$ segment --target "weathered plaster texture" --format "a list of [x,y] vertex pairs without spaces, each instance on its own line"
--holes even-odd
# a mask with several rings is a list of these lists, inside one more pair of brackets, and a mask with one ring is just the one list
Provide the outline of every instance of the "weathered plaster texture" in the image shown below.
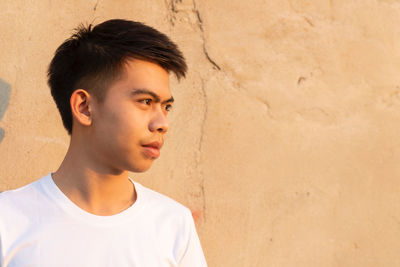
[[[0,121],[4,115],[8,105],[9,99],[9,97],[11,89],[10,85],[1,79],[0,80]],[[4,131],[0,126],[0,143],[4,137],[5,133]]]
[[[296,0],[274,1],[205,0],[125,1],[98,0],[86,1],[0,1],[0,78],[12,87],[8,108],[0,123],[6,134],[0,144],[0,191],[25,184],[56,168],[62,159],[69,141],[47,87],[45,73],[54,50],[80,22],[100,22],[110,18],[126,18],[142,21],[163,31],[179,44],[188,60],[189,69],[188,78],[180,82],[172,79],[171,84],[177,104],[171,115],[171,129],[162,157],[148,173],[132,176],[142,183],[178,200],[192,209],[209,266],[277,266],[281,267],[340,266],[400,266],[400,138],[400,21],[400,0]],[[7,102],[1,92],[1,115]]]

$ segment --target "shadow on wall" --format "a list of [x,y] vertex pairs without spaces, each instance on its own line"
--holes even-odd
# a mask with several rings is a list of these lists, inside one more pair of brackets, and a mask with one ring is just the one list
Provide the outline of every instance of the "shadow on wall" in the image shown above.
[[[1,79],[0,80],[0,121],[4,115],[9,102],[10,94],[11,90],[11,86],[7,83]],[[5,134],[4,130],[0,127],[0,142],[1,142],[5,135]]]

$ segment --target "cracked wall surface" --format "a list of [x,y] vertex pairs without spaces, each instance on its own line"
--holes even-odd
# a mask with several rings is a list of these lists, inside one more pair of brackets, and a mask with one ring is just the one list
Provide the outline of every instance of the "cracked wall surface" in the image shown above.
[[0,92],[0,127],[6,133],[0,143],[0,191],[26,184],[57,168],[67,149],[69,140],[46,85],[46,69],[57,46],[71,34],[71,30],[82,22],[96,23],[112,18],[125,18],[141,21],[166,33],[180,46],[187,60],[189,71],[187,78],[179,82],[172,78],[171,85],[176,104],[171,115],[171,128],[161,157],[147,174],[132,174],[134,179],[183,203],[192,210],[209,266],[299,267],[322,266],[400,266],[400,226],[400,138],[400,29],[400,1],[388,0],[347,1],[341,0],[293,0],[277,1],[201,0],[123,1],[100,0],[82,1],[39,1],[34,4],[21,0],[11,1],[0,1],[0,82],[1,88],[10,88],[8,95]]

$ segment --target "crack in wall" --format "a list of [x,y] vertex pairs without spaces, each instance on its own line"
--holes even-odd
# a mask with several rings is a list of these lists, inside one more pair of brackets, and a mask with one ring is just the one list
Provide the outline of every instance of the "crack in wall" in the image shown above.
[[174,0],[165,0],[165,3],[167,7],[168,11],[168,19],[171,25],[174,26],[175,26],[175,22],[176,18],[175,15],[177,12],[176,7],[175,9],[175,4]]
[[198,152],[197,160],[196,164],[199,170],[199,174],[201,178],[200,187],[201,191],[202,205],[202,212],[203,220],[206,221],[206,203],[205,184],[204,186],[205,180],[204,175],[202,170],[199,166],[201,161],[200,158],[202,153],[203,147],[204,137],[205,125],[208,115],[208,101],[207,94],[205,88],[205,83],[204,79],[201,78],[201,91],[203,96],[204,106],[204,110],[202,120],[201,119],[200,133],[198,149],[199,154]]
[[203,139],[203,135],[205,127],[205,123],[208,115],[208,101],[207,94],[205,88],[205,84],[204,79],[201,79],[201,90],[203,97],[205,110],[204,111],[203,117],[201,123],[201,127],[200,127],[202,135],[201,133],[200,137],[198,151],[201,152],[202,150]]
[[200,184],[201,190],[203,204],[202,207],[202,213],[203,221],[206,222],[206,199],[205,186],[204,184],[205,180],[203,175],[202,174],[203,179],[201,181],[201,186]]
[[305,16],[303,16],[304,20],[312,27],[315,27],[314,23],[310,20],[312,19],[310,19]]
[[203,22],[201,18],[200,13],[197,7],[196,2],[197,1],[193,0],[193,11],[195,12],[197,19],[198,24],[201,34],[200,36],[202,40],[203,46],[203,52],[205,55],[208,61],[210,62],[214,69],[221,70],[221,68],[210,56],[207,49],[206,44],[205,36],[203,26]]
[[251,98],[256,101],[263,105],[265,107],[267,115],[271,120],[276,120],[275,116],[271,113],[271,108],[270,104],[268,100],[258,96],[254,96],[247,94],[245,95],[250,98]]
[[[182,0],[164,0],[165,4],[168,10],[168,19],[172,27],[174,27],[177,20],[177,16],[182,13],[186,16],[191,16],[187,18],[190,20],[188,21],[195,20],[195,24],[198,28],[199,32],[199,36],[202,42],[202,48],[204,55],[206,59],[211,65],[213,70],[221,71],[221,68],[212,58],[208,52],[207,45],[203,23],[200,12],[197,7],[195,0],[193,0],[191,6],[184,4],[183,8],[178,4],[182,3]],[[198,152],[196,158],[196,166],[200,181],[199,185],[200,189],[200,197],[202,202],[201,213],[203,221],[206,221],[206,198],[205,179],[203,171],[201,165],[201,157],[203,150],[205,127],[208,115],[208,98],[206,90],[206,82],[205,77],[209,74],[200,74],[201,87],[204,109],[203,115],[201,119],[200,126],[200,134],[198,144]]]
[[[314,23],[313,23],[308,19],[304,16],[304,15],[312,13],[311,11],[307,9],[307,6],[303,5],[299,1],[291,0],[287,0],[287,2],[291,11],[298,15],[302,15],[303,17],[307,22],[310,26],[314,27]],[[325,14],[328,15],[325,17],[331,21],[331,22],[335,20],[335,1],[333,0],[329,0],[329,2],[325,2],[329,4],[329,14]]]
[[[200,35],[202,42],[203,52],[206,57],[206,59],[210,62],[214,69],[221,70],[219,66],[209,55],[206,46],[206,42],[204,33],[203,22],[201,18],[200,13],[197,7],[195,0],[193,0],[193,10],[195,14],[197,19],[197,23],[201,34]],[[198,149],[199,153],[199,157],[201,156],[203,148],[204,137],[205,125],[208,115],[208,100],[207,93],[205,87],[205,83],[204,79],[200,77],[201,79],[201,89],[203,96],[204,103],[204,107],[205,107],[201,124],[201,132],[199,142],[199,147]],[[200,185],[201,191],[202,203],[203,201],[202,210],[202,214],[204,222],[206,221],[206,201],[205,182],[205,178],[203,172],[201,168],[199,168],[199,172],[201,179]],[[200,157],[197,161],[197,166],[201,165],[200,164]]]
[[[197,7],[196,2],[197,1],[193,0],[192,5],[193,6],[191,10],[195,15],[197,23],[197,25],[200,31],[200,37],[202,41],[202,49],[205,56],[207,60],[213,67],[213,69],[220,70],[221,70],[221,68],[217,62],[211,57],[207,49],[207,44],[206,40],[203,26],[203,22],[201,18],[200,12]],[[182,0],[165,0],[164,2],[168,10],[168,19],[171,25],[175,27],[176,15],[176,14],[181,13],[179,12],[183,10],[180,10],[177,5],[178,3],[182,3]]]
[[97,5],[98,7],[99,0],[97,0],[93,9],[95,12],[97,9]]

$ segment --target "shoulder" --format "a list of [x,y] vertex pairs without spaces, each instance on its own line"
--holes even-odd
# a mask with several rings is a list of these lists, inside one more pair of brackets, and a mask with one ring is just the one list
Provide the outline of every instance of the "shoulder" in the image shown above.
[[171,216],[178,217],[186,221],[187,220],[192,218],[190,209],[185,206],[177,201],[167,196],[144,186],[137,182],[134,182],[138,195],[138,199],[142,197],[141,201],[146,202],[142,204],[144,204],[147,210],[155,214],[157,213],[166,218]]
[[0,207],[17,206],[27,198],[31,197],[37,189],[38,183],[38,181],[36,181],[16,189],[5,191],[0,193]]
[[42,201],[43,197],[43,193],[41,188],[41,184],[45,181],[46,176],[40,179],[22,187],[0,193],[0,214],[3,216],[0,216],[0,223],[6,221],[12,220],[21,219],[27,214],[34,212],[34,207],[39,206]]
[[142,186],[138,188],[139,190],[138,197],[141,190],[148,195],[148,199],[149,209],[146,210],[146,214],[153,213],[157,216],[152,218],[156,223],[156,230],[161,234],[159,240],[166,242],[173,248],[176,261],[179,266],[202,267],[206,267],[207,265],[198,235],[197,234],[196,227],[191,212],[188,208],[174,200],[164,195]]
[[45,176],[39,179],[24,186],[14,189],[5,191],[0,193],[0,205],[9,204],[18,205],[20,202],[35,196],[35,195],[41,191],[41,185],[48,179],[48,175]]
[[137,191],[138,197],[138,198],[142,197],[146,202],[146,206],[154,208],[159,207],[165,210],[172,212],[172,211],[180,213],[186,213],[191,211],[187,208],[187,207],[175,200],[163,194],[153,190],[139,183],[134,181],[134,184]]

